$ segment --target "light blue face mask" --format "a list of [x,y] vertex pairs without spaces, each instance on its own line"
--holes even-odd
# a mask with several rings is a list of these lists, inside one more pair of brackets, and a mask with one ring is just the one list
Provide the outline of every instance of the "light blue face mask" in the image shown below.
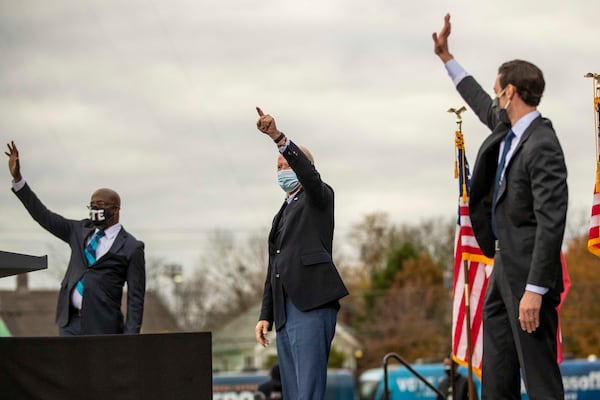
[[280,186],[286,193],[290,193],[300,185],[300,184],[294,171],[290,169],[286,169],[279,171],[277,176],[278,178],[278,182]]

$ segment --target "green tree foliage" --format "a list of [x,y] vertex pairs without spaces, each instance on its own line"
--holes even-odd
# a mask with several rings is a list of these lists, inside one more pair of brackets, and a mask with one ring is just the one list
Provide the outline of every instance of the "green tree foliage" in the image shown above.
[[367,340],[369,353],[365,358],[373,357],[373,362],[380,363],[383,356],[389,352],[395,352],[409,360],[415,360],[419,358],[429,358],[446,352],[450,344],[448,311],[450,307],[450,293],[443,285],[443,276],[439,265],[433,262],[427,253],[421,254],[404,260],[402,269],[395,275],[389,288],[378,297],[372,313],[377,318],[371,318],[368,327],[369,335]]
[[442,224],[438,221],[426,221],[416,225],[393,226],[386,214],[377,213],[365,216],[363,223],[354,226],[351,236],[360,254],[361,268],[365,273],[364,280],[359,282],[349,282],[353,295],[343,302],[344,308],[351,310],[350,322],[364,345],[361,367],[367,368],[380,365],[384,355],[389,352],[396,352],[409,360],[426,357],[438,357],[447,352],[450,346],[450,290],[444,286],[444,271],[453,258],[453,222]]
[[[357,249],[360,261],[356,272],[346,281],[352,294],[343,300],[342,320],[352,326],[363,346],[360,370],[380,366],[384,355],[390,352],[396,352],[409,361],[420,359],[438,359],[451,349],[451,287],[444,285],[444,272],[451,277],[453,261],[455,221],[451,220],[445,223],[432,219],[413,225],[393,225],[385,212],[366,215],[361,222],[354,226],[350,236],[353,246]],[[586,226],[589,216],[585,215],[567,228],[571,239],[566,240],[565,256],[571,280],[571,287],[560,314],[564,353],[568,356],[584,358],[591,354],[600,355],[600,302],[596,301],[598,288],[600,284],[600,259],[587,251],[587,230],[580,228]]]
[[409,241],[403,241],[395,245],[398,247],[392,247],[387,255],[387,259],[384,268],[374,271],[371,275],[371,286],[374,291],[386,290],[391,286],[397,274],[401,272],[405,261],[418,257],[419,253],[415,244]]

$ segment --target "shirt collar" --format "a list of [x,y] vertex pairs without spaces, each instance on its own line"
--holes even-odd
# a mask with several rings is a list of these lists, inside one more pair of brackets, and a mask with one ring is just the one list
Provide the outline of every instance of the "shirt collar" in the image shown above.
[[285,200],[289,204],[300,191],[302,188],[301,184],[297,189],[289,194],[289,196],[287,196]]
[[[105,229],[104,228],[105,237],[110,240],[114,240],[114,239],[120,231],[122,227],[121,223],[117,223]],[[94,234],[98,232],[98,228],[97,227],[94,233]]]
[[534,119],[541,115],[538,110],[534,110],[520,118],[511,128],[516,137],[520,140],[525,131],[530,125]]

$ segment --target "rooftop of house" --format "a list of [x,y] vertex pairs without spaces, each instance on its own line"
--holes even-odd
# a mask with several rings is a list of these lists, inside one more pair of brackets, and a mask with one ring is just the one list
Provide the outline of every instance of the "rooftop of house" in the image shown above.
[[[55,322],[55,313],[58,290],[40,290],[27,288],[27,278],[20,278],[15,290],[0,290],[0,336],[55,336],[59,333]],[[145,298],[144,313],[141,333],[164,333],[181,331],[174,317],[156,293],[147,290]]]

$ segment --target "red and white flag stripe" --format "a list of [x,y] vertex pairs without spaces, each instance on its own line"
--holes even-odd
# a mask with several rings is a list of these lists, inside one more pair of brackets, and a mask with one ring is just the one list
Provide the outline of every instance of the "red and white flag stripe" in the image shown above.
[[598,191],[598,186],[600,185],[595,185],[591,213],[589,232],[588,239],[588,248],[590,252],[597,256],[600,256],[600,194]]
[[453,292],[453,319],[452,323],[453,343],[453,355],[456,362],[463,365],[467,364],[469,360],[467,342],[469,333],[467,327],[465,297],[466,286],[464,262],[467,263],[471,336],[472,350],[472,363],[473,369],[477,375],[481,377],[481,368],[483,348],[483,335],[482,312],[485,293],[493,264],[493,260],[483,255],[474,236],[469,215],[468,198],[465,203],[461,197],[459,201],[459,210],[460,214],[456,231]]

